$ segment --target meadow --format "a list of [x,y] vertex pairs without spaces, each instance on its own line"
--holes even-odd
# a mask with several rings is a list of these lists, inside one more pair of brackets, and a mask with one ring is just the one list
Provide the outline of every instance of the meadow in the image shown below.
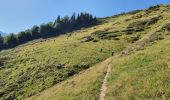
[[155,6],[145,10],[130,12],[126,14],[122,14],[105,18],[96,19],[102,23],[88,28],[83,28],[67,34],[52,38],[35,40],[8,50],[4,50],[0,52],[0,99],[23,99],[27,98],[33,100],[79,100],[80,98],[83,100],[95,100],[99,98],[100,90],[103,79],[106,73],[108,63],[113,52],[114,52],[111,75],[109,75],[108,88],[106,95],[106,99],[110,100],[114,99],[119,100],[127,98],[130,99],[163,99],[170,98],[169,74],[169,59],[168,55],[169,49],[169,30],[170,28],[168,23],[170,18],[169,11],[169,5],[163,5],[159,6]]

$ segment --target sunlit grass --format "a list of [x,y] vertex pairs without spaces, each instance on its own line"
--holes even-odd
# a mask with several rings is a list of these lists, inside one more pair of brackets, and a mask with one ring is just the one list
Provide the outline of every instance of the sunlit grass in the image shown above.
[[170,79],[169,75],[170,71],[170,58],[168,55],[170,54],[170,50],[169,46],[170,44],[170,40],[169,42],[170,37],[168,36],[166,39],[155,43],[153,46],[149,47],[142,51],[140,51],[132,55],[125,57],[121,57],[115,58],[114,63],[110,77],[108,81],[108,89],[106,98],[107,100],[111,100],[116,99],[114,100],[130,99],[134,99],[147,100],[145,99],[154,100],[158,100],[163,99],[167,100],[170,99]]
[[109,59],[105,61],[101,63],[100,63],[89,69],[80,73],[81,74],[75,75],[75,76],[71,78],[66,81],[65,81],[60,84],[58,84],[55,86],[46,90],[45,91],[30,98],[28,99],[31,100],[81,100],[97,100],[99,97],[100,89],[106,70],[107,66],[111,59]]
[[[12,49],[0,52],[0,60],[2,63],[0,71],[0,99],[13,99],[15,98],[22,99],[36,95],[33,99],[38,100],[38,99],[55,100],[75,99],[94,100],[98,99],[101,85],[103,79],[107,61],[94,67],[93,66],[103,61],[111,56],[112,52],[118,54],[127,47],[131,46],[132,43],[143,38],[144,41],[149,36],[148,32],[154,31],[158,27],[167,23],[170,17],[168,11],[163,13],[165,7],[162,6],[161,10],[150,12],[145,11],[145,10],[135,14],[127,14],[116,17],[111,17],[104,19],[99,19],[104,21],[98,25],[88,28],[84,28],[71,33],[71,36],[69,37],[70,32],[66,35],[62,35],[58,37],[46,39],[41,39],[24,44]],[[163,32],[163,36],[167,37],[165,40],[149,43],[144,51],[137,51],[136,53],[126,57],[119,57],[114,59],[114,63],[109,80],[108,89],[106,99],[152,99],[156,98],[160,99],[169,98],[169,73],[169,59],[168,55],[169,51],[168,44],[169,46],[169,38]],[[129,24],[134,22],[147,20],[150,21],[150,19],[161,14],[164,17],[157,22],[149,26],[139,33],[135,31],[130,34],[127,34]],[[95,31],[106,32],[107,37],[100,39],[97,34],[94,36],[91,34],[97,32]],[[83,38],[88,36],[92,36],[99,41],[95,42],[93,41],[85,42]],[[115,38],[113,36],[115,35],[119,35]],[[156,33],[162,34],[161,31]],[[100,35],[105,36],[105,33]],[[110,40],[109,36],[113,37]]]
[[[128,43],[124,39],[116,40],[100,40],[97,42],[83,42],[83,37],[91,35],[92,32],[99,30],[103,30],[114,27],[110,24],[115,22],[111,20],[108,24],[102,24],[94,27],[83,29],[79,31],[74,32],[71,36],[65,35],[54,38],[43,40],[38,40],[22,45],[10,50],[4,51],[0,53],[0,57],[3,59],[8,59],[2,67],[0,71],[0,79],[5,85],[0,86],[3,93],[7,94],[6,98],[16,97],[19,98],[23,98],[31,96],[62,81],[66,79],[70,76],[79,72],[83,70],[79,68],[74,70],[73,66],[84,64],[89,65],[90,67],[110,57],[112,52],[118,53],[124,48],[125,48]],[[56,67],[61,65],[63,66],[60,68]],[[101,48],[104,50],[101,52]]]

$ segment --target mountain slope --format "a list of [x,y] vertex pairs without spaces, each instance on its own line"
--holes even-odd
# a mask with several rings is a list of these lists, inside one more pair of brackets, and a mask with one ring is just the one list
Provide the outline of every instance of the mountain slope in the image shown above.
[[19,99],[31,96],[62,81],[75,74],[92,66],[97,63],[98,63],[111,56],[112,51],[116,52],[120,52],[124,48],[127,43],[124,39],[117,40],[99,39],[97,37],[95,41],[89,41],[89,35],[99,30],[105,30],[112,27],[113,19],[112,22],[89,28],[74,32],[71,37],[69,35],[65,35],[55,38],[40,40],[34,41],[17,47],[0,53],[1,68],[0,72],[1,86],[1,97],[6,99],[13,98],[19,98]]
[[167,36],[165,39],[158,42],[155,42],[154,45],[145,48],[145,50],[139,51],[132,55],[131,55],[124,57],[119,57],[115,58],[114,62],[115,62],[113,66],[112,65],[112,69],[108,82],[108,88],[106,96],[106,100],[113,100],[113,99],[117,100],[128,99],[136,99],[147,100],[145,99],[154,100],[169,100],[170,98],[170,70],[170,59],[168,55],[170,54],[170,50],[169,46],[170,42],[170,36]]
[[[110,57],[113,53],[120,56],[114,58],[112,71],[110,76],[109,74],[108,88],[106,98],[107,99],[113,98],[114,95],[118,96],[123,94],[114,94],[115,91],[113,86],[117,87],[115,80],[119,81],[116,76],[122,74],[126,71],[133,71],[134,68],[129,66],[133,65],[133,60],[137,66],[139,62],[139,64],[146,63],[150,61],[135,58],[135,52],[145,52],[140,50],[146,49],[151,52],[151,50],[156,49],[155,42],[168,41],[168,36],[170,28],[169,22],[170,14],[169,16],[170,9],[170,5],[161,5],[152,7],[146,10],[132,12],[102,19],[97,19],[103,22],[99,25],[88,28],[82,29],[74,32],[67,35],[63,35],[56,38],[52,38],[41,40],[33,41],[17,47],[13,49],[7,50],[0,53],[0,67],[1,65],[0,74],[0,97],[3,99],[15,99],[13,98],[23,99],[29,97],[38,93],[46,89],[46,91],[37,96],[33,97],[33,99],[42,99],[44,94],[48,99],[66,99],[70,98],[77,99],[82,97],[86,100],[89,99],[91,100],[99,98],[100,91],[101,85],[101,81],[104,77],[103,70],[107,67],[103,65],[98,65],[104,67],[98,69],[98,66],[93,67],[96,64]],[[127,57],[127,60],[131,55],[134,56],[132,63],[130,60],[133,58],[129,58],[129,65],[126,67],[123,56]],[[66,83],[70,80],[74,81],[77,87],[82,87],[82,89],[75,87],[76,91],[70,90],[67,89],[75,89],[68,86],[72,86],[72,82]],[[97,85],[94,90],[93,80],[88,79],[88,78],[92,78],[96,79]],[[83,71],[89,68],[89,67],[93,68],[88,69],[93,71],[88,73],[88,70],[83,75]],[[121,61],[125,66],[125,70],[121,70]],[[166,95],[166,98],[169,98],[169,94],[168,90],[164,91]],[[114,66],[117,71],[117,74],[114,74]],[[97,74],[96,70],[100,70],[99,73],[101,74]],[[130,98],[131,94],[127,94],[127,97]],[[73,80],[68,78],[74,76]],[[90,95],[95,92],[94,97]],[[151,72],[148,67],[148,73]],[[91,74],[94,70],[94,76]],[[151,76],[145,76],[146,79]],[[163,78],[165,74],[161,74]],[[124,79],[124,75],[120,78]],[[142,79],[140,76],[136,78]],[[152,96],[149,98],[157,98]],[[134,79],[129,78],[130,81]],[[61,93],[60,95],[58,92],[59,90]],[[151,93],[152,89],[148,92]],[[86,74],[90,76],[86,77]],[[166,87],[163,84],[162,87]],[[51,87],[48,91],[48,87]],[[83,80],[85,78],[88,80]],[[162,85],[157,85],[160,87]],[[148,98],[144,96],[143,98]],[[144,57],[146,56],[140,55]],[[165,60],[169,58],[165,58]],[[135,60],[139,60],[138,62]],[[170,74],[164,73],[168,75]]]
[[[126,75],[130,77],[131,73],[128,73],[130,70],[132,73],[133,71],[131,68],[135,69],[136,67],[135,66],[143,66],[140,64],[146,63],[145,60],[141,60],[140,57],[142,57],[142,59],[147,59],[148,55],[151,56],[150,60],[154,58],[151,58],[159,54],[159,55],[161,54],[158,53],[160,48],[162,53],[163,52],[167,52],[163,50],[163,47],[170,48],[167,46],[161,44],[163,42],[168,43],[165,45],[168,45],[169,38],[168,34],[170,33],[167,31],[166,31],[165,27],[169,21],[170,16],[166,16],[163,20],[158,23],[153,27],[152,28],[144,37],[131,45],[129,45],[128,49],[125,49],[120,55],[120,56],[116,56],[113,61],[112,70],[109,79],[107,87],[108,88],[107,92],[106,99],[112,100],[113,99],[129,99],[133,98],[140,99],[160,99],[160,98],[164,99],[164,98],[168,99],[169,97],[168,93],[169,88],[165,89],[166,85],[164,85],[160,84],[157,88],[154,95],[154,93],[153,90],[151,88],[146,91],[148,92],[142,92],[143,93],[151,93],[153,94],[148,96],[148,97],[143,94],[141,95],[144,97],[139,97],[136,95],[137,94],[140,93],[141,93],[140,90],[136,92],[135,90],[133,91],[133,87],[135,88],[133,85],[129,88],[127,86],[127,89],[130,89],[134,92],[130,93],[126,90],[121,94],[117,91],[119,91],[119,88],[116,87],[119,87],[119,84],[118,82],[121,81],[121,79],[117,79],[117,73],[121,75],[125,73],[124,70],[125,71],[129,71],[127,72],[126,72],[127,74],[123,76],[122,77],[122,82],[124,80],[123,79],[126,79]],[[128,77],[129,82],[133,82],[135,84],[135,81],[131,79],[134,79],[132,78],[143,80],[143,78],[147,81],[148,77],[151,77],[155,78],[158,76],[152,76],[155,74],[153,74],[150,76],[141,78],[142,74],[144,75],[146,73],[153,73],[149,69],[153,67],[153,70],[156,70],[153,66],[157,66],[156,60],[153,60],[155,64],[154,65],[150,67],[146,67],[151,65],[147,64],[138,71],[142,71],[140,72],[134,72],[133,77],[132,75],[129,79]],[[56,89],[52,92],[56,91],[52,96],[48,90],[44,92],[48,94],[49,95],[44,95],[44,93],[41,94],[33,98],[35,99],[43,97],[48,97],[49,100],[52,98],[58,97],[59,96],[57,91],[58,91],[62,90],[59,88],[54,88]],[[169,77],[168,72],[169,69],[166,68],[166,69],[161,70],[166,73],[158,74],[159,76],[163,77],[165,76],[166,78],[164,84],[168,84]],[[158,88],[164,88],[161,93],[166,93],[166,95],[162,94],[161,95]],[[124,66],[126,69],[123,70],[119,67]],[[157,52],[153,53],[152,54],[152,50],[153,49]],[[139,61],[133,61],[137,58],[139,58],[139,60],[137,59]],[[165,58],[161,61],[165,62],[163,61],[169,59]],[[82,83],[82,84],[86,82],[86,80],[80,82]],[[130,63],[127,67],[127,62],[131,62]],[[141,73],[140,77],[136,74]],[[123,85],[125,84],[126,86],[126,82],[123,82],[122,83]],[[133,52],[137,52],[137,54],[136,53],[132,55]],[[142,83],[139,85],[143,85],[146,83]],[[157,93],[158,95],[160,94],[160,97],[157,97]],[[157,59],[161,60],[162,59],[158,57]],[[121,84],[120,89],[122,88],[123,89],[122,85]],[[149,83],[151,84],[155,83],[153,79],[153,83]],[[72,93],[72,91],[68,92],[66,93]],[[71,85],[72,84],[67,84],[67,86]],[[145,48],[146,46],[146,50],[142,50]],[[122,56],[126,56],[127,54],[127,57],[122,57]],[[134,64],[134,68],[131,66],[133,66],[133,62]],[[69,96],[67,95],[63,96],[65,97]],[[93,100],[93,98],[90,98],[90,100]],[[138,53],[139,52],[140,56],[139,57]],[[146,52],[141,54],[141,52]],[[154,28],[154,27],[158,27],[159,28]],[[163,37],[166,37],[164,40]],[[161,81],[162,81],[162,79],[158,80]],[[136,81],[137,84],[139,82],[137,81]],[[66,89],[67,88],[62,88],[62,89]],[[82,93],[85,94],[86,94],[86,92]],[[157,44],[159,42],[161,42],[161,43]],[[63,99],[65,98],[61,98],[59,99]],[[161,48],[160,46],[160,45],[162,45]],[[139,49],[140,50],[142,51],[138,51]],[[115,79],[116,81],[112,80]],[[148,46],[152,45],[151,46],[151,47]],[[154,49],[157,48],[159,48],[158,49]],[[161,65],[164,66],[164,65],[165,64]],[[148,70],[148,72],[145,71]],[[138,87],[139,89],[141,88],[139,87]],[[143,91],[146,89],[142,88],[144,89]],[[159,37],[154,37],[157,36]],[[121,64],[123,63],[124,65]],[[123,72],[120,71],[122,70]],[[137,93],[135,94],[134,94],[133,93]],[[70,96],[73,97],[75,96]]]
[[[169,50],[169,38],[170,40],[169,32],[167,28],[169,22],[169,18],[170,18],[169,14],[165,14],[163,19],[161,20],[150,29],[142,38],[128,46],[128,48],[124,50],[119,54],[114,57],[113,56],[112,70],[107,83],[107,90],[105,99],[107,100],[111,100],[116,99],[114,100],[131,99],[169,99],[170,97],[169,93],[170,95],[169,87],[170,89],[169,80],[169,56],[168,58]],[[89,91],[88,92],[76,95],[68,95],[73,93],[74,88],[69,90],[66,86],[71,86],[71,82],[66,85],[59,85],[61,86],[56,88],[52,87],[53,91],[49,91],[48,89],[42,93],[30,99],[37,100],[35,99],[43,98],[43,97],[49,100],[53,100],[58,98],[59,96],[60,98],[61,99],[70,100],[70,98],[74,98],[74,100],[79,99],[74,97],[82,95],[86,95],[85,100],[95,100],[92,95],[90,99],[88,96],[88,93],[91,93],[90,88],[94,87],[93,86],[85,88],[85,86],[75,81],[79,79],[74,79],[74,84],[78,84],[78,87],[84,87],[85,89],[83,90],[89,89]],[[82,84],[88,80],[80,80]],[[98,96],[93,96],[97,99],[99,98],[99,94]],[[61,91],[66,89],[67,91],[62,92]],[[63,98],[65,97],[70,97],[68,98]],[[62,94],[64,95],[62,98]],[[79,76],[74,76],[77,77]],[[102,79],[97,79],[100,80]]]
[[31,100],[66,100],[80,100],[78,99],[85,100],[93,100],[98,99],[99,94],[101,85],[102,84],[102,80],[105,74],[104,74],[106,70],[107,66],[111,60],[111,57],[103,62],[98,64],[91,68],[71,78],[66,81],[62,82],[61,84],[57,84],[57,85],[45,91],[30,98],[28,99]]

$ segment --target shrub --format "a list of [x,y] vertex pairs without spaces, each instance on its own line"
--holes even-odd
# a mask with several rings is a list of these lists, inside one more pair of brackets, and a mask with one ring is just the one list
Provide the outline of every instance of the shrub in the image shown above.
[[58,69],[60,69],[64,67],[64,64],[57,64],[56,67]]

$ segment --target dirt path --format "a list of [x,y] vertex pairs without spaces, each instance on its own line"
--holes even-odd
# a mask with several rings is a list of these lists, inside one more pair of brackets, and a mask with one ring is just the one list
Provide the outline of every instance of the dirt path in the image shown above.
[[103,82],[101,89],[100,96],[99,100],[104,100],[107,88],[106,84],[107,86],[107,82],[111,69],[112,58],[110,58],[110,61],[107,66],[107,71],[105,76]]
[[[149,44],[149,43],[154,41],[157,40],[156,33],[157,32],[162,29],[162,27],[166,24],[164,23],[160,25],[155,27],[154,29],[149,32],[141,39],[137,41],[131,45],[128,46],[126,50],[125,48],[119,55],[120,56],[129,55],[137,50],[139,50],[143,48],[144,48],[145,45]],[[108,63],[106,76],[104,78],[103,83],[101,89],[100,96],[99,100],[104,100],[107,88],[107,82],[111,69],[111,65],[113,58],[114,57],[110,58],[110,62]]]

